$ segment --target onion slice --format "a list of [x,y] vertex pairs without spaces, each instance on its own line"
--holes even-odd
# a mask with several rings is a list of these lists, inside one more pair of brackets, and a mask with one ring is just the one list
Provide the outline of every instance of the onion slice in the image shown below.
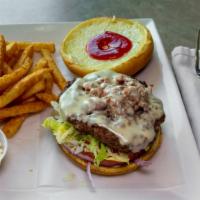
[[76,153],[78,152],[73,151],[65,144],[63,145],[66,150],[72,154],[72,155],[77,156],[77,157],[89,162],[93,162],[93,159],[90,157],[81,153]]
[[141,167],[147,167],[151,165],[152,163],[149,161],[144,160],[140,159],[137,159],[133,162],[136,164]]
[[94,181],[91,174],[91,164],[89,161],[87,164],[86,171],[90,185],[93,191],[95,191],[95,186]]

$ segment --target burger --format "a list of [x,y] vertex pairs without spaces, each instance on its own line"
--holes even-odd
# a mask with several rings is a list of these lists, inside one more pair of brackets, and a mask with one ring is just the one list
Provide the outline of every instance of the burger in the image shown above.
[[102,70],[87,75],[82,78],[78,78],[61,94],[58,102],[51,102],[55,111],[54,115],[44,120],[43,127],[48,128],[55,137],[57,142],[67,157],[84,170],[90,165],[91,172],[96,174],[110,176],[119,175],[134,171],[140,167],[153,156],[160,146],[162,139],[161,124],[164,120],[165,116],[163,108],[162,102],[152,94],[152,86],[126,75],[109,70]]

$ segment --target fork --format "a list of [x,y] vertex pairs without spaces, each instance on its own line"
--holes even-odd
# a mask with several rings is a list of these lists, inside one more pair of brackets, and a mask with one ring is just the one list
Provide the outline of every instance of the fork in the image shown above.
[[200,28],[198,31],[197,41],[195,55],[196,53],[195,59],[196,57],[195,64],[195,69],[198,76],[200,76],[200,72],[199,61],[199,50],[200,36]]

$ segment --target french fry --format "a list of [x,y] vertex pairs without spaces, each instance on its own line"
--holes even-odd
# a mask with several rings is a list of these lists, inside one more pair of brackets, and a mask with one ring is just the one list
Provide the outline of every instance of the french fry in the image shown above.
[[8,60],[7,61],[8,65],[12,68],[13,68],[15,64],[16,64],[20,57],[22,53],[21,51],[18,51],[15,56],[14,56]]
[[[50,92],[49,93],[52,91],[53,83],[53,79],[51,73],[46,73],[45,75],[44,73],[44,77],[46,88],[46,92]],[[48,65],[47,60],[43,57],[41,58],[40,58],[36,64],[34,66],[31,71],[32,72],[36,71],[36,70],[48,67]]]
[[31,45],[29,46],[25,49],[24,50],[22,54],[17,62],[14,66],[13,69],[15,70],[22,66],[27,57],[32,57],[33,53],[33,48]]
[[10,119],[4,124],[2,129],[5,134],[7,138],[12,138],[17,132],[18,131],[25,120],[27,118],[28,114],[25,114],[20,116],[14,117]]
[[64,91],[65,86],[66,88],[67,82],[61,73],[55,62],[52,57],[50,51],[49,51],[46,49],[42,49],[41,52],[42,54],[46,59],[48,63],[49,68],[52,69],[52,74],[54,79],[56,83],[62,91],[63,89]]
[[51,74],[50,73],[46,73],[44,77],[46,87],[45,91],[48,93],[51,93],[52,92],[53,84],[53,79]]
[[4,76],[5,74],[9,74],[13,72],[12,68],[5,62],[4,63],[3,68],[3,72]]
[[15,83],[28,73],[29,70],[32,64],[32,60],[29,58],[28,57],[25,61],[23,66],[15,71],[12,72],[8,74],[1,77],[0,78],[0,91],[3,91],[4,90]]
[[43,57],[38,60],[38,61],[33,67],[31,71],[32,72],[36,71],[36,70],[48,67],[48,64],[45,58]]
[[45,82],[46,81],[42,80],[38,82],[34,85],[33,86],[33,87],[28,90],[25,94],[20,97],[20,100],[23,100],[28,98],[36,94],[37,93],[41,92],[41,91],[45,90]]
[[33,102],[36,101],[37,98],[35,96],[31,96],[33,97],[28,98],[23,101],[23,103]]
[[[16,42],[18,46],[20,49],[24,49],[28,47],[27,46],[31,45],[33,46],[33,50],[36,52],[40,52],[42,48],[43,49],[47,49],[52,53],[56,52],[55,51],[55,44],[52,42],[35,42],[21,41],[14,41],[15,42]],[[8,44],[12,43],[13,41],[10,41],[9,40]]]
[[37,71],[30,74],[25,77],[18,82],[11,88],[7,91],[4,92],[0,97],[0,108],[2,108],[4,107],[20,96],[33,85],[42,79],[43,75],[51,71],[50,69],[39,69],[41,70],[37,70]]
[[6,45],[5,40],[3,35],[0,35],[0,76],[4,75],[3,74],[3,68],[5,57],[5,51]]
[[37,96],[36,97],[40,100],[46,103],[51,104],[52,101],[58,101],[58,96],[55,95],[51,93],[39,93],[35,95]]
[[6,59],[9,60],[10,59],[17,54],[19,50],[18,46],[16,42],[12,42],[6,45]]
[[30,102],[19,105],[17,105],[5,108],[0,109],[0,120],[2,120],[8,118],[17,116],[29,113],[36,113],[41,111],[48,107],[48,104],[45,103],[41,101],[36,101],[34,102]]
[[3,71],[0,67],[0,77],[3,76]]

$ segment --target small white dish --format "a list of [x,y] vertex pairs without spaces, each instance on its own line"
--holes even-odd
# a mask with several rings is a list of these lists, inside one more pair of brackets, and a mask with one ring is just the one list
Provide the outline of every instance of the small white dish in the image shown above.
[[1,163],[1,162],[4,158],[7,152],[8,146],[8,142],[6,137],[2,130],[0,128],[0,149],[4,150],[2,152],[2,154],[0,151],[0,165]]

